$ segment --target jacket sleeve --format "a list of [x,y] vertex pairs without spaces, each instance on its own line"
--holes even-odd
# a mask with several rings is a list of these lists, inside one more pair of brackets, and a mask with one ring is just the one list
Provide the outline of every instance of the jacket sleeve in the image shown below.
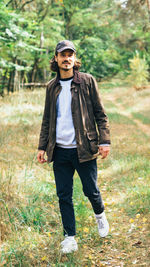
[[97,83],[94,77],[92,76],[91,75],[90,82],[90,90],[91,100],[92,102],[95,119],[97,125],[99,136],[99,144],[110,144],[110,136],[109,123],[108,118],[105,112],[104,107],[103,105],[100,97]]
[[49,127],[50,111],[50,99],[49,90],[47,86],[46,91],[45,104],[43,116],[41,127],[40,136],[39,141],[38,150],[42,150],[46,151],[47,146],[48,142],[49,131]]

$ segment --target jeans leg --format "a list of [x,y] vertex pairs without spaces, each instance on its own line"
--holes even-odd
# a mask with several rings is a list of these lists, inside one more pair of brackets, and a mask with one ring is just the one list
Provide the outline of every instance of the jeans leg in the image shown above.
[[[63,226],[64,231],[64,235],[67,234],[68,236],[72,236],[76,234],[75,223],[75,216],[74,212],[72,196],[73,192],[73,175],[75,170],[71,163],[67,160],[67,158],[65,154],[65,150],[60,148],[56,148],[55,154],[54,157],[54,162],[53,167],[55,178],[57,195],[59,199],[59,204],[60,210]],[[66,151],[66,155],[68,152],[70,151]]]
[[99,189],[97,185],[97,164],[96,159],[81,163],[79,162],[78,157],[77,155],[74,159],[74,166],[78,173],[82,183],[84,195],[87,196],[90,201],[93,208],[95,214],[99,214],[103,212],[104,210],[104,206],[101,195]]

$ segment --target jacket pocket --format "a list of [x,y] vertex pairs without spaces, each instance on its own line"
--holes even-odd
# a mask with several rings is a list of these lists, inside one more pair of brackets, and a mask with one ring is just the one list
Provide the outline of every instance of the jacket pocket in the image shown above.
[[92,132],[87,132],[87,136],[90,150],[92,154],[96,154],[98,151],[98,136],[96,132],[94,131],[90,131]]

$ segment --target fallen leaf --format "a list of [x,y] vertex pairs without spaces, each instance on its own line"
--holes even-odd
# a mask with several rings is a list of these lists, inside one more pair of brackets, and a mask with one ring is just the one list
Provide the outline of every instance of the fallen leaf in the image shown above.
[[83,248],[87,249],[87,245],[83,245]]
[[137,247],[143,243],[140,241],[135,242],[137,243],[132,244],[132,246],[136,246]]
[[51,233],[49,232],[47,232],[47,234],[50,238],[51,237]]
[[48,257],[44,256],[40,259],[43,261],[47,260],[47,258]]
[[147,220],[147,218],[143,218],[143,219],[144,224]]
[[87,233],[89,232],[89,228],[85,227],[84,226],[83,230],[86,234]]

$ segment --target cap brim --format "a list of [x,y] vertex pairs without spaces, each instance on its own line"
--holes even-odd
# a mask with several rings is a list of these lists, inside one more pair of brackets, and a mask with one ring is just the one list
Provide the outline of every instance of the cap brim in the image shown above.
[[61,52],[65,50],[72,50],[73,52],[77,52],[76,51],[74,48],[67,46],[64,47],[59,49],[58,48],[57,52]]

